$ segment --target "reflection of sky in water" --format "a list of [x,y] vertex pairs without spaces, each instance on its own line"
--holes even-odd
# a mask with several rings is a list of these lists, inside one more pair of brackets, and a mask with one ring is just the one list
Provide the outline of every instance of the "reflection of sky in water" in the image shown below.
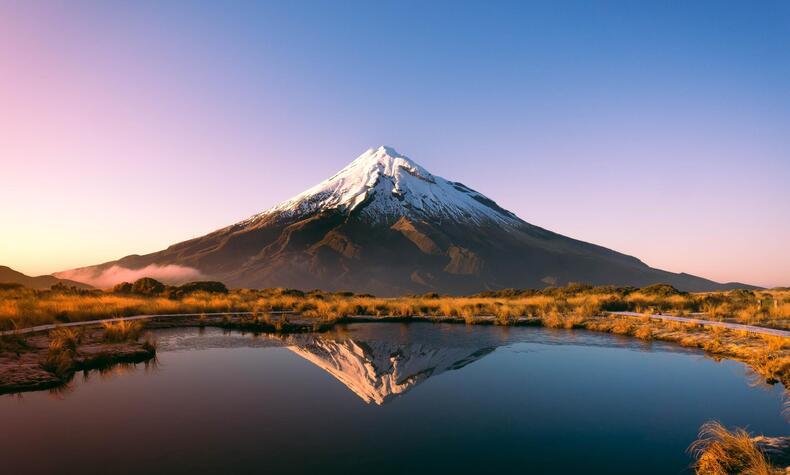
[[750,387],[742,364],[726,360],[718,363],[694,351],[591,332],[427,324],[355,324],[317,335],[305,334],[278,337],[226,334],[217,329],[172,329],[159,331],[158,364],[147,371],[142,367],[75,379],[70,391],[53,398],[47,392],[0,398],[0,447],[9,473],[107,473],[107,466],[115,473],[281,473],[409,473],[432,472],[479,473],[503,472],[560,473],[632,473],[636,465],[642,473],[681,473],[690,461],[685,451],[703,422],[713,419],[773,435],[787,434],[788,425],[781,419],[781,388]]

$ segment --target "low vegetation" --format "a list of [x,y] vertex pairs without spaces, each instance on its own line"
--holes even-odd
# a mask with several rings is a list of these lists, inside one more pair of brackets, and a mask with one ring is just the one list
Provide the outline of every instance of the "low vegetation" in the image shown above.
[[693,443],[689,450],[696,459],[694,467],[697,474],[704,475],[721,475],[738,474],[761,475],[777,475],[786,472],[771,465],[750,434],[743,429],[736,429],[732,432],[715,420],[703,425],[700,431],[698,440]]
[[134,283],[119,284],[113,291],[85,290],[60,286],[49,290],[37,290],[20,287],[0,288],[0,330],[8,330],[50,323],[60,323],[155,313],[220,312],[237,309],[248,310],[254,300],[250,295],[237,292],[229,293],[223,284],[216,282],[197,282],[178,287],[165,286],[153,279],[146,278]]
[[[291,289],[237,289],[230,291],[220,282],[195,282],[176,287],[165,285],[153,279],[145,278],[132,283],[119,284],[112,291],[88,290],[60,287],[50,290],[33,290],[16,286],[0,287],[0,328],[25,327],[44,323],[77,321],[139,314],[290,310],[310,317],[332,320],[351,315],[396,316],[410,316],[419,315],[460,317],[495,316],[503,320],[521,317],[539,318],[548,321],[573,315],[578,320],[609,311],[627,310],[642,313],[668,313],[681,316],[701,312],[706,319],[790,329],[790,289],[752,291],[736,290],[728,292],[686,293],[665,285],[656,285],[640,289],[627,287],[594,287],[574,284],[559,288],[514,290],[510,289],[461,297],[441,296],[434,294],[385,298],[341,292],[303,292]],[[559,325],[572,324],[563,318]]]
[[132,364],[151,360],[156,352],[156,343],[149,337],[141,341],[142,324],[138,321],[107,322],[100,326],[58,327],[46,333],[6,335],[0,338],[0,394],[34,390],[49,389],[57,390],[70,381],[76,372],[95,370],[103,371],[121,364]]
[[[232,290],[217,282],[196,282],[177,287],[165,285],[153,279],[145,278],[132,283],[120,284],[110,291],[69,289],[61,286],[45,292],[17,287],[0,288],[0,328],[7,329],[56,322],[65,322],[144,314],[251,312],[248,316],[229,317],[222,325],[249,328],[269,326],[278,330],[283,327],[283,318],[269,322],[269,311],[286,311],[298,313],[302,319],[314,321],[323,325],[355,316],[384,316],[406,319],[418,317],[462,321],[468,324],[537,324],[553,328],[580,328],[631,336],[647,340],[666,340],[748,362],[752,368],[769,382],[790,382],[790,348],[785,338],[754,335],[743,332],[642,318],[611,316],[608,311],[626,310],[643,313],[667,313],[687,316],[701,312],[700,318],[790,329],[790,289],[696,293],[681,292],[667,285],[655,285],[639,289],[628,287],[594,287],[576,284],[558,288],[514,290],[510,289],[461,297],[454,297],[431,294],[386,298],[342,292],[304,292],[292,289]],[[142,328],[139,323],[119,322],[105,328],[108,342],[138,337]]]
[[138,339],[143,328],[141,321],[118,321],[116,322],[104,322],[102,326],[104,330],[104,340],[108,342],[117,342],[134,341]]
[[50,342],[46,358],[43,367],[49,371],[62,378],[71,372],[74,366],[74,362],[81,339],[81,333],[77,330],[69,328],[59,328],[50,332]]

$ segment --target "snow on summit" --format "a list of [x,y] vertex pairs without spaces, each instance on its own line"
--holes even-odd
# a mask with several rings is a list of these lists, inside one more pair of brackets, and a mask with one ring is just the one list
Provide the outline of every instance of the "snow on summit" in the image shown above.
[[502,224],[515,224],[521,222],[515,215],[501,208],[491,200],[464,185],[433,175],[420,165],[390,147],[382,146],[376,149],[370,148],[333,176],[300,194],[254,217],[254,219],[276,214],[286,218],[293,218],[333,209],[348,213],[358,208],[363,216],[376,222],[396,220],[403,216],[416,219],[429,219],[440,222],[448,219],[478,223],[491,222]]

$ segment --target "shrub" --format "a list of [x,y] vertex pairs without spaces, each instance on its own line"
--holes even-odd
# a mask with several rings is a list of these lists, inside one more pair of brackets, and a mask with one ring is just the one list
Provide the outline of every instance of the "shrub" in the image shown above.
[[16,283],[12,283],[0,282],[0,291],[5,290],[18,290],[23,288],[24,287],[22,284]]
[[54,293],[67,294],[78,294],[79,292],[76,286],[69,286],[62,282],[58,282],[50,287],[50,291]]
[[670,285],[666,284],[655,284],[643,288],[638,291],[642,294],[649,296],[655,296],[666,297],[680,295],[687,295],[687,292],[682,292]]
[[123,282],[114,286],[112,292],[114,293],[123,294],[127,294],[132,293],[133,289],[133,285],[131,283],[127,282]]
[[224,283],[216,281],[200,281],[196,282],[192,282],[179,286],[178,290],[185,294],[187,294],[199,291],[210,293],[228,294],[228,290]]
[[152,278],[148,277],[145,277],[138,280],[133,283],[131,291],[136,294],[143,295],[157,295],[162,293],[165,289],[165,285],[162,283]]
[[279,294],[285,296],[303,297],[305,296],[305,292],[301,291],[302,290],[287,288],[283,288],[285,289],[277,289],[279,290]]

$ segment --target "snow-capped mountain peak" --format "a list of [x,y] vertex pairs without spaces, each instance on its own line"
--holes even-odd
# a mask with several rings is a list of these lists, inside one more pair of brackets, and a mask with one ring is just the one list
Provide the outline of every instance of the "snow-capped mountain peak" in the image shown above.
[[326,210],[336,210],[346,213],[359,209],[361,214],[372,221],[381,222],[393,222],[402,217],[431,220],[441,222],[450,219],[475,222],[494,222],[513,225],[521,221],[515,215],[501,208],[491,200],[462,184],[449,181],[434,175],[411,159],[399,153],[393,147],[382,146],[369,149],[333,176],[300,194],[254,217],[253,220],[275,214],[285,218],[301,217]]
[[414,176],[429,182],[433,182],[434,178],[428,171],[409,158],[397,152],[394,148],[383,145],[376,149],[371,148],[357,158],[337,174],[326,181],[330,181],[340,174],[365,174],[372,171],[377,171],[384,175],[397,178],[404,171]]

